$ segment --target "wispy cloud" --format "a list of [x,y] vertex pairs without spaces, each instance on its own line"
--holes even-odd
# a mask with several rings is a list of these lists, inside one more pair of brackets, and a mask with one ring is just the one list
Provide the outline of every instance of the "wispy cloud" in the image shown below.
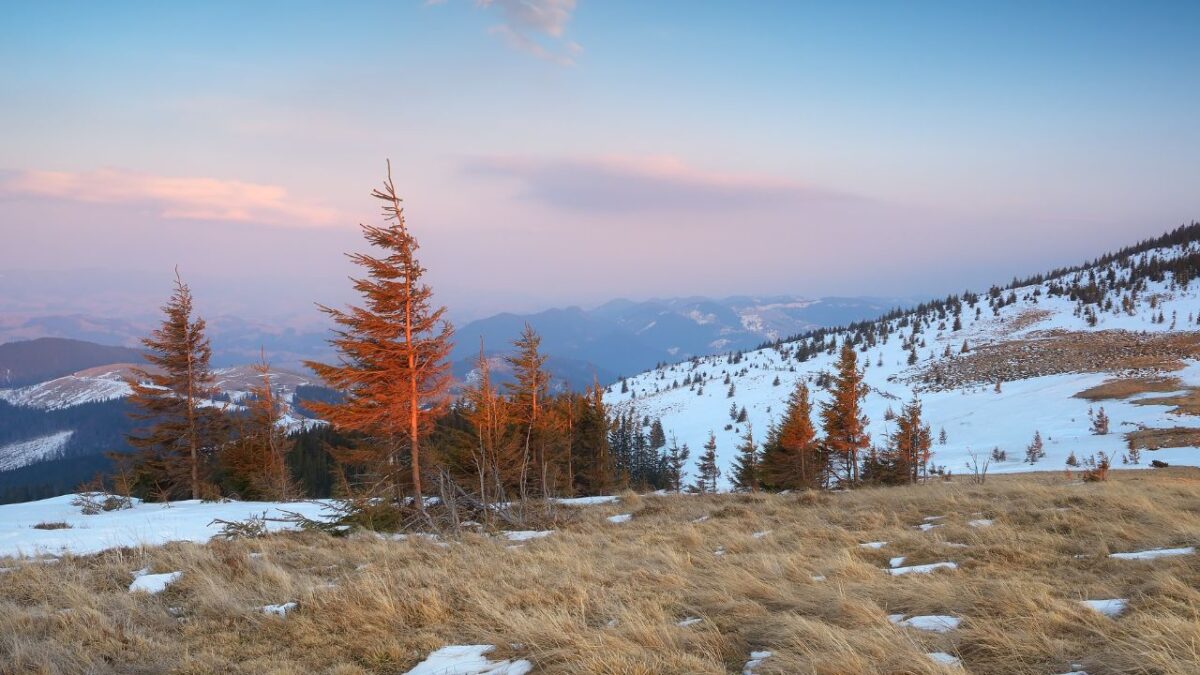
[[752,210],[772,207],[860,202],[863,198],[775,177],[712,172],[696,168],[675,157],[613,157],[557,159],[509,157],[491,157],[468,160],[463,167],[468,173],[501,178],[516,182],[523,197],[563,210],[599,212],[675,211],[682,212]]
[[574,65],[576,58],[584,51],[581,46],[566,36],[566,28],[576,8],[576,0],[477,0],[477,5],[486,9],[494,7],[501,13],[502,22],[489,28],[489,32],[500,37],[512,48],[544,60],[564,65]]
[[284,187],[273,185],[203,177],[174,177],[107,168],[85,172],[70,172],[27,170],[0,172],[0,195],[56,199],[86,203],[145,206],[157,209],[161,218],[172,219],[257,223],[288,226],[324,226],[338,223],[336,211],[292,197]]

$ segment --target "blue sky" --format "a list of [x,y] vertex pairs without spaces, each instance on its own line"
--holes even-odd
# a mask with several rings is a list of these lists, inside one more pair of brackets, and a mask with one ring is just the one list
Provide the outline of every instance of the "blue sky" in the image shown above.
[[355,223],[375,217],[367,195],[390,157],[432,280],[445,302],[471,312],[673,294],[938,294],[1078,261],[1198,217],[1200,60],[1193,48],[1200,10],[1196,3],[958,3],[642,2],[546,0],[419,1],[393,3],[6,3],[0,30],[0,212],[0,268],[139,272],[167,279],[176,262],[195,278],[290,280],[288,298],[269,297],[270,306],[306,311],[311,300],[338,301],[347,267],[338,252],[358,247]]

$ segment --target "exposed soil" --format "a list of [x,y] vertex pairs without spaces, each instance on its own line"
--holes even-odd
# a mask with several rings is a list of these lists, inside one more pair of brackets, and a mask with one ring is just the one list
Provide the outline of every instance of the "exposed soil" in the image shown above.
[[1056,374],[1106,372],[1126,378],[1161,379],[1165,373],[1183,368],[1182,359],[1200,357],[1200,332],[1178,332],[1159,334],[1148,334],[1125,331],[1074,332],[1054,330],[1034,332],[1026,339],[979,345],[971,352],[932,363],[912,379],[922,390],[942,390],[990,384]]

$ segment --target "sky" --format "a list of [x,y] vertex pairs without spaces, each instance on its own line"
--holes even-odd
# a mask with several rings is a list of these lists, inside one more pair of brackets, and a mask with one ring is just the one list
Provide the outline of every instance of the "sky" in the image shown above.
[[264,315],[314,315],[312,304],[350,301],[346,252],[364,248],[357,224],[380,220],[370,192],[383,179],[388,159],[436,296],[460,317],[627,298],[704,294],[941,295],[1085,260],[1200,217],[1200,53],[1194,49],[1200,4],[1159,2],[627,2],[619,0],[467,0],[371,2],[0,2],[0,279],[42,289],[8,308],[123,311],[121,302],[158,305],[178,265],[204,309]]

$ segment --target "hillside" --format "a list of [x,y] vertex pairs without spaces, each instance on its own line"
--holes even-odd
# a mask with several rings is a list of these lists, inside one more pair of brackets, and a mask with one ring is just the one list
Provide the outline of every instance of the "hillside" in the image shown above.
[[617,299],[590,310],[577,307],[552,309],[530,314],[502,313],[457,327],[455,348],[451,356],[459,379],[465,379],[473,366],[482,339],[488,354],[505,354],[528,322],[542,337],[542,351],[551,357],[548,367],[556,378],[579,390],[591,384],[594,376],[603,384],[662,363],[700,355],[748,349],[767,341],[815,328],[835,326],[877,317],[909,300],[897,298],[826,298],[812,299],[790,296],[751,297],[735,296],[717,299],[701,297],[653,299],[639,302]]
[[[317,515],[318,504],[186,503],[83,515],[64,498],[0,508],[0,659],[12,672],[435,673],[666,673],[779,675],[797,673],[1191,673],[1196,663],[1200,574],[1196,555],[1200,490],[1197,470],[1171,469],[1159,472],[1117,472],[1104,484],[1065,480],[1060,473],[999,477],[981,485],[938,481],[917,487],[802,494],[627,496],[592,506],[562,508],[552,529],[334,538],[314,531],[203,543],[220,531],[212,521],[288,509]],[[18,551],[38,558],[5,558]]]
[[[1081,459],[1101,451],[1120,459],[1130,441],[1143,448],[1142,466],[1153,460],[1200,465],[1200,426],[1195,421],[1200,351],[1200,286],[1192,281],[1200,270],[1200,225],[1193,225],[1084,265],[993,288],[981,294],[966,293],[842,329],[811,332],[745,353],[699,358],[649,371],[610,387],[604,400],[620,409],[632,407],[640,414],[661,418],[664,428],[692,449],[693,462],[710,430],[716,433],[721,467],[727,477],[739,436],[746,428],[731,417],[731,408],[746,409],[748,421],[760,441],[799,379],[807,380],[820,402],[827,398],[819,386],[833,367],[837,345],[848,339],[856,346],[871,392],[864,404],[873,441],[881,444],[890,427],[887,414],[918,394],[935,436],[944,428],[946,443],[934,443],[934,463],[961,474],[973,452],[986,459],[996,447],[1007,454],[1007,461],[993,462],[989,470],[1000,473],[1063,468],[1069,453]],[[1036,431],[1045,441],[1046,457],[1033,465],[1021,461]],[[1093,435],[1089,413],[1103,406],[1111,421],[1109,434]]]
[[[110,467],[103,453],[127,449],[125,436],[132,431],[131,409],[125,399],[131,393],[126,381],[132,374],[132,364],[106,364],[28,386],[0,390],[0,502],[61,494],[74,489],[97,473]],[[285,371],[272,371],[272,381],[283,409],[280,423],[292,431],[319,424],[297,402],[297,391],[309,392],[311,377]],[[251,365],[215,369],[217,396],[207,403],[236,412],[243,408],[238,404],[261,382],[260,376]]]
[[106,364],[141,361],[141,355],[138,350],[125,347],[104,345],[73,339],[44,337],[36,339],[0,344],[0,388],[15,388],[64,376],[82,370]]

